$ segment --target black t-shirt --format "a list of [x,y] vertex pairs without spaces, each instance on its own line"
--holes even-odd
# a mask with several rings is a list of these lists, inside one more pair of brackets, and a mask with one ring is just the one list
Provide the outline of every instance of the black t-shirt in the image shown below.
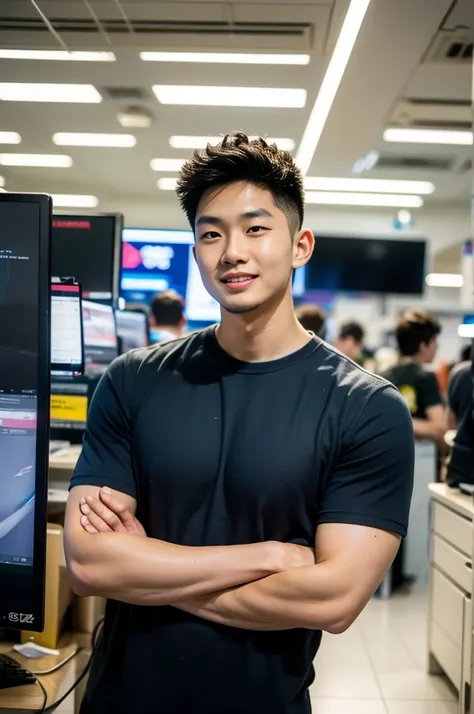
[[[222,351],[211,328],[186,338],[129,353],[115,360],[102,380],[92,400],[83,449],[71,485],[106,485],[137,498],[137,515],[149,536],[188,546],[232,545],[271,540],[294,541],[313,546],[317,524],[332,522],[367,525],[405,535],[412,487],[413,457],[413,429],[406,406],[397,391],[385,381],[364,371],[314,336],[301,350],[284,358],[264,363],[242,363]],[[217,625],[169,607],[143,607],[108,601],[104,630],[95,654],[83,712],[87,714],[158,714],[302,714],[310,711],[307,689],[314,677],[313,662],[322,633],[306,630],[254,632]]]
[[451,455],[447,467],[447,481],[450,486],[456,486],[461,482],[474,483],[474,423],[473,412],[474,408],[473,389],[473,378],[471,362],[466,362],[454,368],[450,376],[448,391],[448,400],[449,406],[457,418],[458,426]]
[[413,418],[427,419],[426,410],[431,407],[443,403],[437,379],[434,373],[427,371],[418,363],[413,361],[396,365],[388,370],[382,376],[397,387],[405,400]]

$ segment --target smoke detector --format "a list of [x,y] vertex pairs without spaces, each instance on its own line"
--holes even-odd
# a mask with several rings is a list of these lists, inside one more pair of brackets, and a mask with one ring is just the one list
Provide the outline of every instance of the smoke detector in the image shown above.
[[117,119],[122,126],[126,128],[146,128],[150,127],[154,118],[152,113],[146,108],[135,106],[131,106],[120,110],[117,114]]

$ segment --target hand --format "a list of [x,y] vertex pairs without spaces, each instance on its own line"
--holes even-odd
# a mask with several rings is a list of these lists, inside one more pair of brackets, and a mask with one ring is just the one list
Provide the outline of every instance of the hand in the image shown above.
[[145,531],[140,523],[133,515],[127,506],[111,493],[110,489],[106,487],[99,490],[99,498],[91,497],[81,498],[80,505],[81,516],[80,521],[83,528],[90,534],[101,532],[120,532],[127,533],[143,537],[147,537]]
[[279,564],[278,571],[282,572],[290,569],[314,565],[316,561],[315,556],[315,552],[313,548],[292,543],[275,543],[279,548],[278,560]]

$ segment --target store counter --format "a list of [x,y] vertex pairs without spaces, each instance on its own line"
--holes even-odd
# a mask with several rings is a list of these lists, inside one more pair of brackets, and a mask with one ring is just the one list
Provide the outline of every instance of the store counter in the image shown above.
[[474,533],[474,499],[441,483],[429,484],[428,489],[432,503],[431,528],[428,627],[429,672],[433,674],[444,672],[459,693],[459,714],[474,714],[474,701],[471,702],[471,687],[473,667],[473,627],[472,612]]

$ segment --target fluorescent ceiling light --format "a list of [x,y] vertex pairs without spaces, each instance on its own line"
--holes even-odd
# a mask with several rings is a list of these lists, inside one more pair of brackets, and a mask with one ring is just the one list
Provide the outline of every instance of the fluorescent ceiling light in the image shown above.
[[423,199],[418,196],[398,195],[392,194],[360,193],[327,192],[321,191],[307,192],[305,198],[306,203],[311,204],[343,205],[360,206],[390,207],[411,208],[420,208],[423,204]]
[[[224,136],[187,136],[175,135],[177,136],[170,136],[169,143],[172,148],[183,149],[204,149],[208,144],[215,145],[219,144],[222,140]],[[291,151],[295,148],[295,143],[293,139],[289,138],[270,138],[264,138],[268,144],[276,144],[280,150]],[[259,137],[256,136],[250,136],[248,139],[253,140]]]
[[0,144],[17,144],[21,143],[21,135],[15,132],[0,131]]
[[20,167],[43,167],[68,168],[72,166],[73,162],[71,156],[56,154],[52,155],[44,154],[26,154],[4,153],[0,155],[0,164],[5,166]]
[[464,282],[462,274],[438,273],[431,273],[426,276],[425,281],[428,286],[433,287],[461,288]]
[[397,180],[374,179],[342,178],[305,177],[305,190],[329,191],[389,193],[410,194],[414,193],[426,195],[434,192],[435,186],[431,182],[423,181]]
[[64,146],[108,147],[134,147],[136,144],[136,139],[133,135],[125,134],[112,134],[90,133],[55,133],[52,138],[53,142],[57,145]]
[[419,143],[454,145],[473,145],[473,131],[451,130],[423,129],[419,128],[389,128],[385,130],[383,137],[386,142]]
[[5,180],[3,176],[0,176],[0,187],[3,187],[5,184]]
[[116,60],[115,54],[111,52],[95,51],[76,51],[70,52],[58,50],[51,51],[47,50],[4,49],[0,49],[0,59],[18,59],[30,60],[71,61],[102,62],[111,62]]
[[209,86],[183,85],[154,85],[152,89],[159,102],[163,104],[203,106],[227,106],[279,108],[301,108],[305,106],[307,93],[305,89],[286,88]]
[[305,176],[307,174],[341,81],[369,5],[370,0],[352,0],[347,13],[319,92],[315,101],[296,156],[296,162]]
[[173,177],[166,177],[158,179],[157,184],[158,188],[162,190],[168,191],[172,191],[176,190],[178,179]]
[[471,339],[474,338],[474,324],[460,324],[458,327],[458,333],[459,337],[463,338],[467,338]]
[[155,158],[150,161],[150,166],[153,171],[162,171],[179,172],[181,169],[186,159],[175,159]]
[[7,101],[32,102],[83,103],[101,103],[102,97],[95,87],[89,84],[60,84],[38,83],[0,83],[0,100]]
[[238,64],[267,65],[308,65],[310,61],[310,56],[306,54],[287,54],[221,53],[199,52],[140,52],[140,58],[145,61],[160,62],[199,63]]
[[74,195],[52,194],[53,207],[72,208],[96,208],[99,203],[98,197],[91,195]]

